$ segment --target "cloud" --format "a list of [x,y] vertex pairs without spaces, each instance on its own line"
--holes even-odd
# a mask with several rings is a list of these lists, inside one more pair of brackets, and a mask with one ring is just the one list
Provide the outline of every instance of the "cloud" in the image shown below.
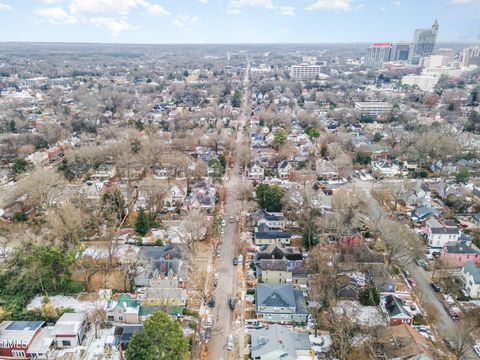
[[280,15],[289,16],[295,16],[295,8],[290,6],[280,6],[278,9],[278,11]]
[[6,11],[14,9],[9,5],[1,2],[0,2],[0,11]]
[[199,0],[197,1],[203,4],[207,4],[208,2],[208,0]]
[[147,14],[154,16],[166,16],[171,15],[169,14],[171,13],[164,9],[161,5],[155,4],[151,5],[149,5],[146,10],[147,12]]
[[176,18],[172,21],[172,25],[176,27],[183,28],[185,27],[190,30],[192,29],[188,26],[194,24],[198,22],[199,18],[200,17],[195,16],[183,15],[179,15],[175,17]]
[[305,9],[312,11],[348,11],[352,10],[352,5],[351,0],[316,0],[315,2]]
[[109,31],[114,37],[118,37],[122,32],[136,28],[129,22],[129,16],[130,12],[136,9],[144,9],[143,15],[160,16],[167,16],[171,14],[162,6],[147,0],[38,0],[44,4],[59,5],[51,7],[42,7],[34,9],[33,13],[45,19],[51,23],[60,24],[73,24],[77,23],[90,24],[103,28]]
[[450,4],[453,5],[480,5],[480,0],[450,0]]
[[247,7],[262,7],[266,9],[275,9],[272,0],[229,0],[229,2],[227,8],[227,12],[231,14],[237,14],[241,13],[241,9]]
[[56,5],[61,4],[66,2],[68,0],[38,0],[42,3],[48,5]]
[[90,19],[90,23],[94,24],[96,26],[106,28],[110,32],[113,37],[118,37],[123,31],[130,30],[134,28],[128,21],[128,19],[124,18],[117,19],[112,17],[95,17]]
[[78,22],[78,19],[74,16],[73,16],[66,12],[63,8],[59,7],[51,7],[47,8],[37,8],[33,10],[33,13],[42,17],[46,19],[48,22],[56,24],[74,24]]

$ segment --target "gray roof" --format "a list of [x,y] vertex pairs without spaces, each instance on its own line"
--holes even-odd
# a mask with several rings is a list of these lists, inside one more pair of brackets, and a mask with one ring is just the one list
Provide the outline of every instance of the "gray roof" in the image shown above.
[[475,284],[480,284],[480,268],[477,268],[473,262],[471,261],[466,261],[464,265],[464,271],[473,276],[473,281],[474,279]]
[[294,290],[293,286],[289,284],[286,285],[282,284],[257,284],[256,291],[256,305],[257,309],[260,307],[280,307],[287,308],[285,307],[295,308],[295,314],[306,314],[308,313],[303,293],[302,291]]
[[297,350],[311,351],[311,346],[308,334],[295,331],[278,324],[274,324],[267,329],[265,328],[251,331],[251,348],[252,358],[264,356],[271,354],[279,359],[290,360],[297,359]]
[[385,307],[390,317],[399,316],[412,318],[409,312],[405,309],[403,305],[402,300],[393,295],[388,295],[386,298]]
[[455,235],[459,234],[459,230],[458,228],[448,227],[433,227],[435,228],[431,228],[432,235],[433,234],[440,234]]
[[460,243],[461,244],[451,243],[447,243],[446,246],[447,252],[451,254],[480,254],[480,252],[477,248]]
[[260,267],[262,271],[285,271],[287,270],[288,260],[284,259],[280,260],[270,259],[264,259],[260,260]]
[[280,230],[273,230],[268,227],[268,225],[262,223],[258,228],[258,231],[255,232],[255,238],[258,239],[274,239],[281,238],[288,239],[292,237],[291,233]]
[[256,288],[256,302],[257,306],[278,307],[296,307],[294,291],[292,285],[264,284],[258,284]]

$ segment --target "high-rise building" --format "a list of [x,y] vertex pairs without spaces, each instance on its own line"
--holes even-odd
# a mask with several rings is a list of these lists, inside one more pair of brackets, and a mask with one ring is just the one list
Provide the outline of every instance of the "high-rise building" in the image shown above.
[[409,63],[413,65],[419,65],[422,57],[428,56],[432,54],[434,50],[439,27],[437,19],[434,23],[430,29],[419,29],[415,30],[413,41],[410,48],[409,55]]
[[392,43],[377,43],[367,48],[365,58],[365,66],[376,69],[381,68],[383,63],[389,61],[392,48]]
[[409,52],[410,48],[410,43],[406,42],[395,42],[397,43],[392,43],[392,48],[390,53],[390,57],[389,61],[407,61],[408,59]]
[[291,68],[291,78],[295,80],[314,80],[322,76],[322,66],[318,65],[302,64],[300,65],[292,65]]
[[479,65],[480,67],[480,47],[475,47],[464,48],[460,55],[460,61],[462,65],[467,67],[471,65]]

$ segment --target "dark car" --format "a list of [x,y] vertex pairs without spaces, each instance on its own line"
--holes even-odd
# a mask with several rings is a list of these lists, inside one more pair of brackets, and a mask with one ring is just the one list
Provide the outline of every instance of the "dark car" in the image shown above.
[[439,293],[441,292],[441,288],[435,283],[432,282],[431,285],[432,289],[436,292]]
[[234,298],[230,298],[228,304],[230,309],[233,310],[235,307],[236,302]]
[[205,331],[204,335],[204,339],[208,342],[209,339],[211,334],[211,328],[206,328]]
[[233,265],[236,265],[234,266],[238,265],[239,262],[237,258],[235,257],[233,260]]
[[210,307],[214,307],[216,303],[215,297],[211,297],[209,301],[208,302],[208,306]]

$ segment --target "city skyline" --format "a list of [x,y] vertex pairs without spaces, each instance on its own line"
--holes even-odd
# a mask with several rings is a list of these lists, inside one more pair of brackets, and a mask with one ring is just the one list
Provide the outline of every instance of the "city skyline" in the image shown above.
[[437,42],[478,42],[480,38],[480,0],[427,0],[420,2],[409,0],[386,1],[372,0],[304,0],[300,1],[282,0],[184,0],[180,1],[162,0],[27,0],[20,3],[10,0],[0,0],[0,16],[4,29],[0,37],[0,42],[66,42],[164,44],[172,43],[342,43],[396,41],[412,41],[415,29],[428,28],[436,18],[441,25]]

